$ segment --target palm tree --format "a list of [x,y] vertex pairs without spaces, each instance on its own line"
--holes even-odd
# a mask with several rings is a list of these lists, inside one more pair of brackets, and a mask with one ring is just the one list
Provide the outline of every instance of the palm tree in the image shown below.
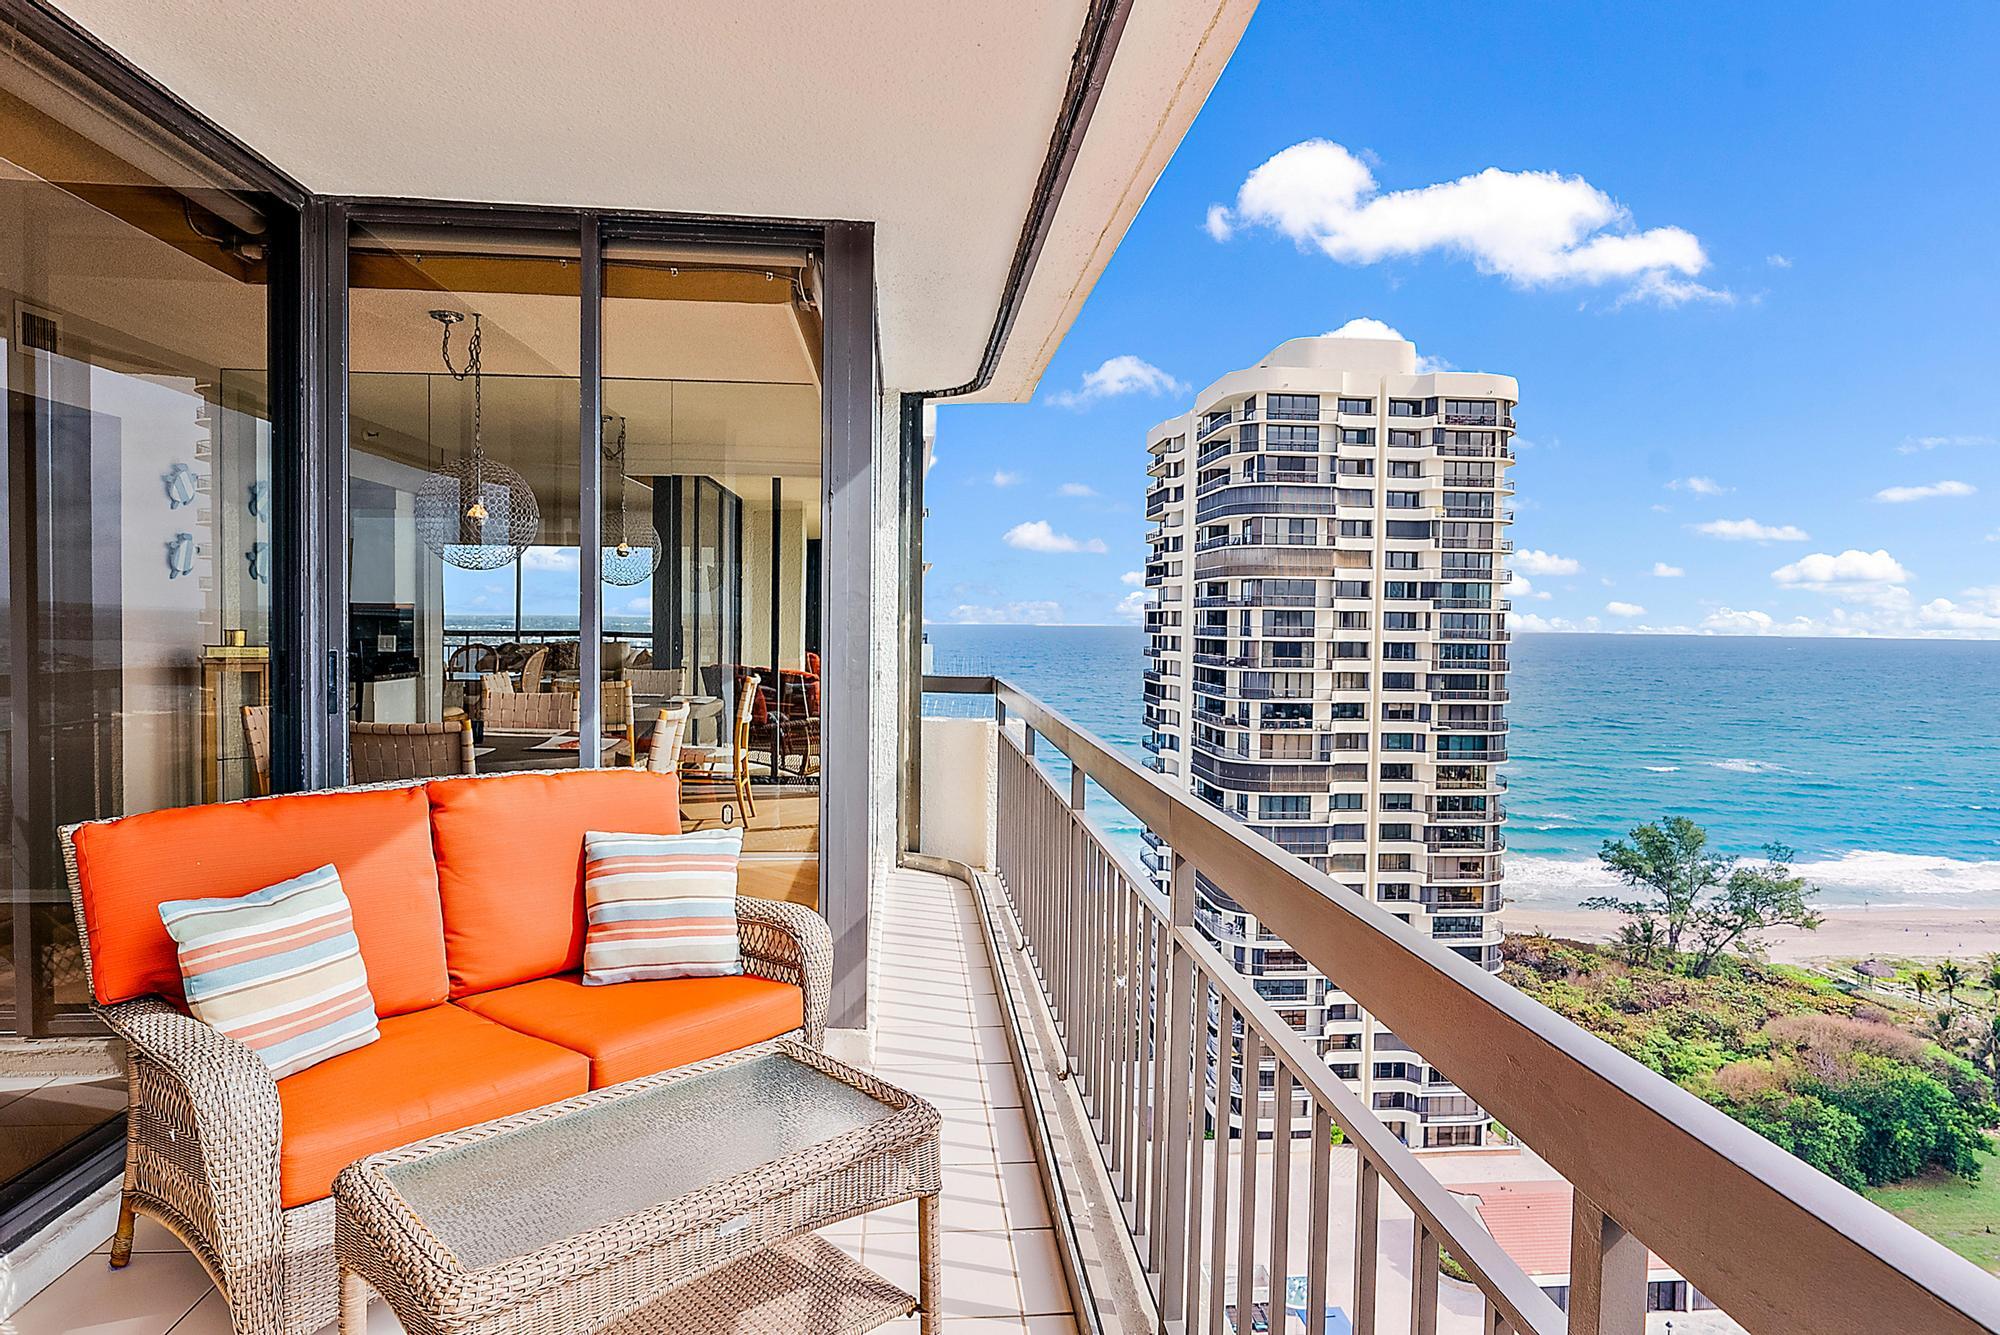
[[1934,1013],[1931,1020],[1931,1033],[1935,1042],[1948,1051],[1955,1051],[1960,1012],[1953,1007],[1947,1006]]
[[1955,1004],[1957,988],[1967,981],[1967,972],[1963,966],[1956,961],[1948,959],[1940,963],[1937,969],[1938,977],[1949,1001]]
[[1937,981],[1933,974],[1927,969],[1919,968],[1910,975],[1909,982],[1920,1004],[1926,1002],[1930,994],[1936,989]]

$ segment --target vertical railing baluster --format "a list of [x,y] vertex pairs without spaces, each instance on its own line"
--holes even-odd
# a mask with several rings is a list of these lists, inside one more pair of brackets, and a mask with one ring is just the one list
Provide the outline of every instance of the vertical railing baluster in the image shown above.
[[1257,1186],[1261,1120],[1261,1052],[1259,1040],[1246,1016],[1244,1026],[1242,1065],[1243,1105],[1239,1151],[1239,1198],[1233,1216],[1237,1226],[1235,1303],[1237,1315],[1236,1329],[1243,1335],[1249,1335],[1254,1288],[1255,1244],[1258,1193]]
[[1275,1320],[1284,1309],[1285,1288],[1289,1275],[1289,1220],[1291,1197],[1290,1161],[1293,1137],[1294,1095],[1292,1072],[1281,1056],[1277,1061],[1274,1081],[1272,1165],[1272,1214],[1267,1283],[1267,1301]]
[[1312,1101],[1311,1143],[1307,1200],[1309,1216],[1306,1295],[1307,1329],[1317,1335],[1325,1320],[1329,1241],[1331,1125],[1328,1111],[1315,1096]]
[[1440,1277],[1439,1241],[1421,1219],[1414,1219],[1413,1224],[1411,1335],[1436,1335],[1437,1330]]
[[1377,1301],[1380,1207],[1380,1174],[1374,1163],[1357,1147],[1357,1164],[1354,1292],[1353,1317],[1356,1331],[1374,1332]]
[[1211,1335],[1222,1335],[1228,1250],[1230,1147],[1232,1138],[1230,1105],[1233,1046],[1234,1010],[1218,991],[1217,1035],[1218,1041],[1215,1075],[1213,1159],[1212,1218],[1209,1254],[1210,1281],[1207,1328]]
[[1568,1325],[1569,1335],[1644,1335],[1645,1327],[1647,1248],[1580,1191],[1573,1191]]
[[1155,1000],[1149,1009],[1148,1024],[1153,1096],[1148,1121],[1151,1165],[1147,1175],[1152,1196],[1148,1230],[1149,1268],[1162,1277],[1161,1304],[1165,1304],[1166,1215],[1165,1211],[1166,1179],[1170,1138],[1168,1111],[1171,1102],[1170,1053],[1174,1043],[1167,1037],[1174,1004],[1169,931],[1164,924],[1149,925],[1150,974]]
[[1184,950],[1179,952],[1186,968],[1193,1005],[1191,1031],[1194,1056],[1192,1098],[1182,1115],[1190,1129],[1190,1149],[1186,1161],[1176,1161],[1185,1178],[1188,1200],[1181,1243],[1186,1253],[1184,1310],[1189,1331],[1195,1329],[1201,1312],[1203,1253],[1201,1242],[1206,1219],[1204,1161],[1206,1106],[1209,1054],[1207,1039],[1210,987],[1207,979]]
[[1167,1093],[1156,1113],[1161,1120],[1162,1151],[1156,1183],[1163,1200],[1161,1248],[1162,1252],[1160,1306],[1162,1320],[1172,1323],[1184,1319],[1186,1308],[1190,1184],[1191,1082],[1197,1057],[1195,971],[1173,935],[1185,896],[1182,885],[1191,893],[1192,867],[1183,860],[1177,860],[1174,873],[1174,923],[1166,926],[1162,934],[1171,1007],[1164,1012],[1158,1025],[1164,1050]]

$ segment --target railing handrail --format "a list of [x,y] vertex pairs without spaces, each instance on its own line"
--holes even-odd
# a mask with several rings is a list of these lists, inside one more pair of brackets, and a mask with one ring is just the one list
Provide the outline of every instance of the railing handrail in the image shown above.
[[1311,867],[1146,771],[1091,733],[1002,678],[932,677],[925,691],[992,695],[1124,807],[1381,1020],[1536,1150],[1580,1194],[1653,1250],[1724,1310],[1753,1330],[1866,1329],[1976,1332],[2000,1329],[2000,1286],[1985,1272],[1688,1092]]

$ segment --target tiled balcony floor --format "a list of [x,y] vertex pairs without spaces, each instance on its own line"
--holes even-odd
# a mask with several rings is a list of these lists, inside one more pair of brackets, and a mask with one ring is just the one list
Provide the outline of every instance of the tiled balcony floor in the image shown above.
[[[1008,1050],[992,978],[967,888],[943,877],[900,871],[890,878],[881,908],[875,1066],[881,1077],[929,1098],[944,1117],[943,1291],[947,1328],[971,1335],[1065,1335],[1076,1330]],[[131,1266],[115,1273],[107,1268],[103,1248],[72,1267],[16,1314],[11,1335],[226,1335],[226,1309],[197,1261],[161,1228],[141,1219]],[[908,1205],[834,1226],[826,1235],[910,1292],[916,1289],[915,1211]],[[370,1335],[399,1331],[400,1326],[379,1302],[371,1308]],[[916,1332],[914,1318],[882,1328],[894,1332]]]

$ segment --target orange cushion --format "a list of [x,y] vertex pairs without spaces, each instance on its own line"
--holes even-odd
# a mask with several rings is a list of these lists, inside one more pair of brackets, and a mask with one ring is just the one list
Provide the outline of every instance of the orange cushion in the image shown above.
[[583,986],[578,975],[563,975],[466,997],[457,1004],[497,1023],[583,1054],[590,1059],[592,1088],[599,1088],[709,1058],[786,1033],[803,1025],[803,993],[794,986],[747,975],[632,982],[595,986]]
[[414,787],[370,792],[299,794],[245,802],[159,810],[77,830],[75,843],[97,1000],[105,1004],[155,992],[178,1003],[183,992],[175,947],[160,919],[157,906],[166,900],[240,896],[332,863],[350,902],[370,987],[379,1015],[397,1015],[441,1003],[446,991],[444,937],[425,792]]
[[443,1005],[383,1020],[377,1042],[338,1055],[277,1082],[282,1112],[281,1200],[285,1209],[327,1197],[335,1174],[356,1159],[418,1139],[516,1113],[588,1092],[588,1063],[576,1053],[489,1022],[453,1006]]
[[432,828],[443,908],[444,937],[453,999],[580,968],[585,926],[582,892],[583,836],[587,830],[657,834],[679,833],[678,780],[674,775],[634,769],[582,769],[429,783]]

